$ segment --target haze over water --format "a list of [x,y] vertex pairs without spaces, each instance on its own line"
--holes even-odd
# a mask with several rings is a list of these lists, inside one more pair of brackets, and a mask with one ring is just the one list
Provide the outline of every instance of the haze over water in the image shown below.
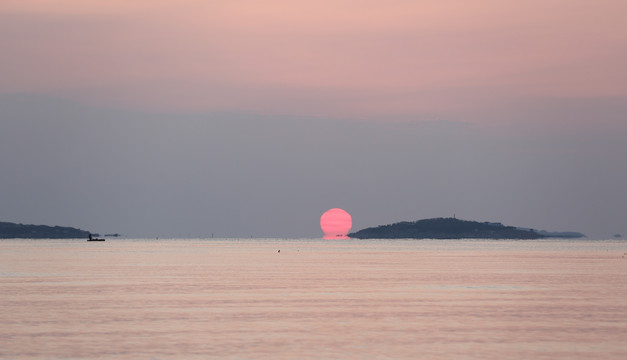
[[87,358],[180,359],[297,359],[341,358],[414,359],[456,358],[507,359],[624,359],[627,355],[627,265],[625,241],[564,241],[452,240],[448,241],[376,240],[342,240],[338,241],[277,239],[221,240],[109,240],[101,244],[75,240],[0,240],[0,359],[83,359]]

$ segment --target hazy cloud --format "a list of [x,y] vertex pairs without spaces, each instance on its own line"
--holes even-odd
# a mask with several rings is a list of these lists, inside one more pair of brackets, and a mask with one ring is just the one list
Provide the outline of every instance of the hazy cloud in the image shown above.
[[353,214],[355,228],[396,221],[457,214],[458,217],[555,230],[576,230],[598,237],[621,231],[626,209],[624,180],[627,170],[622,160],[627,151],[623,140],[624,132],[610,136],[563,133],[558,132],[517,134],[466,122],[438,121],[381,123],[313,118],[272,117],[237,113],[153,114],[96,108],[52,99],[24,95],[1,97],[0,107],[3,117],[0,141],[3,204],[1,218],[13,221],[81,226],[94,231],[110,231],[139,236],[291,236],[318,236],[317,219],[324,210],[339,205]]

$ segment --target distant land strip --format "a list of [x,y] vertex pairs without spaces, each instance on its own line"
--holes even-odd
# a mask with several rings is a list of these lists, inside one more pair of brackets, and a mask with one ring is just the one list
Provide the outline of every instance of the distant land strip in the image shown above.
[[27,225],[8,222],[0,222],[0,239],[20,238],[31,239],[57,239],[86,238],[90,235],[88,231],[70,227],[39,225]]
[[367,228],[348,234],[350,238],[367,239],[479,239],[531,239],[554,238],[582,238],[586,235],[576,232],[557,232],[539,231],[532,229],[509,226],[493,222],[481,222],[465,220],[454,218],[433,218],[409,222],[409,221]]

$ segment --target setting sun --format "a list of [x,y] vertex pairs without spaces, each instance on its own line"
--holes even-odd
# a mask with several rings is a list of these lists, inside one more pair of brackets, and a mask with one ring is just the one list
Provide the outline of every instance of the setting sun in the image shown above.
[[350,214],[344,210],[339,208],[334,208],[323,213],[320,219],[320,226],[324,233],[324,239],[349,239],[347,235],[352,226],[352,218]]

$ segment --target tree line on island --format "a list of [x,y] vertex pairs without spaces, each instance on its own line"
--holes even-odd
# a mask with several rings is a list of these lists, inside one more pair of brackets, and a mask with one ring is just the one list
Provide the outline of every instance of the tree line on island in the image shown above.
[[27,225],[8,222],[0,222],[0,238],[6,239],[15,238],[38,239],[68,239],[75,238],[79,239],[88,238],[90,232],[72,227],[70,227],[39,225]]
[[[348,234],[350,238],[365,239],[494,239],[531,239],[554,238],[581,238],[586,236],[578,232],[551,232],[510,226],[506,226],[500,223],[463,220],[455,218],[434,218],[414,221],[407,221],[367,228]],[[0,222],[0,239],[22,238],[33,239],[83,239],[89,237],[91,232],[71,227],[39,225],[27,225],[8,222]],[[108,234],[104,236],[116,237],[120,234]]]
[[553,238],[580,238],[586,236],[577,232],[552,232],[508,226],[499,223],[462,220],[455,218],[433,218],[414,221],[408,221],[367,228],[348,234],[350,238],[365,239],[477,239],[530,239]]

